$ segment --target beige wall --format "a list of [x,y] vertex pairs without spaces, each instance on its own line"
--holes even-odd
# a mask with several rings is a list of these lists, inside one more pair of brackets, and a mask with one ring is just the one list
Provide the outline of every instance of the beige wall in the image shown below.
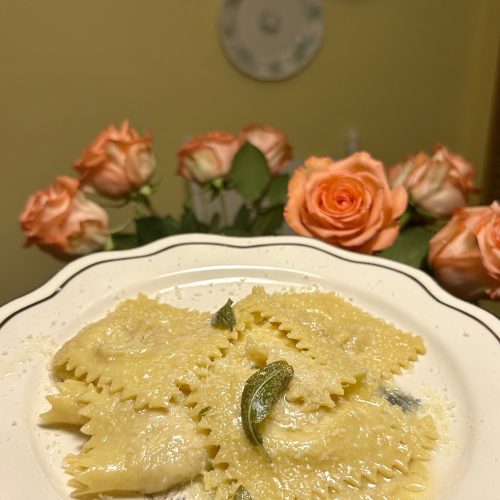
[[0,2],[0,123],[1,179],[0,214],[2,250],[0,269],[0,304],[30,290],[51,276],[61,265],[37,249],[23,249],[17,218],[30,192],[48,185],[57,174],[71,173],[71,164],[89,140],[107,124],[128,117],[139,130],[152,129],[157,157],[166,174],[155,204],[165,211],[178,212],[183,198],[183,183],[174,174],[176,149],[185,136],[219,128],[235,131],[250,121],[266,122],[286,130],[300,158],[310,154],[343,154],[346,131],[354,126],[361,135],[364,148],[389,164],[422,148],[429,150],[438,140],[461,152],[482,168],[500,24],[500,0],[326,0],[326,36],[320,53],[304,72],[283,83],[259,83],[245,77],[232,68],[220,50],[216,36],[217,0],[88,0],[84,2],[7,0]]

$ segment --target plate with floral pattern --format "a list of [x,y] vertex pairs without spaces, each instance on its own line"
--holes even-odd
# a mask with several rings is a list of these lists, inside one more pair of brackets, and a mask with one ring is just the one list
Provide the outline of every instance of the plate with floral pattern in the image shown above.
[[225,0],[222,5],[219,18],[219,35],[222,46],[231,63],[244,74],[259,80],[281,80],[292,76],[304,68],[312,59],[321,45],[324,29],[323,0]]

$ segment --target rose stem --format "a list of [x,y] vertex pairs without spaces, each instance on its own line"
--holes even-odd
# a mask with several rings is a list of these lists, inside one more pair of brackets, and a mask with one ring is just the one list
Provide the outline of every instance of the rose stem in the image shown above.
[[225,197],[223,190],[219,190],[219,198],[221,210],[222,222],[224,226],[228,226],[229,222],[229,220],[226,202]]
[[150,215],[157,216],[158,216],[158,212],[155,209],[148,195],[141,194],[141,199],[146,208],[149,210],[150,214]]

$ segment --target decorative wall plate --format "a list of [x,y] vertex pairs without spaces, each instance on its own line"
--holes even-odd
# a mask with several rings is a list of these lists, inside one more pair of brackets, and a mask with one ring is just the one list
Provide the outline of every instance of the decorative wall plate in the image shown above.
[[324,30],[324,21],[323,0],[224,0],[220,13],[219,30],[221,43],[229,59],[235,67],[248,76],[260,80],[274,81],[288,78],[302,70],[311,60],[320,46]]

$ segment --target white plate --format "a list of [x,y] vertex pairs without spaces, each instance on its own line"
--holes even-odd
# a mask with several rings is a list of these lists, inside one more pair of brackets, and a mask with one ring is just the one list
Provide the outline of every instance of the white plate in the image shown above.
[[257,283],[273,290],[289,285],[302,286],[318,285],[335,289],[371,313],[385,318],[424,337],[428,352],[400,382],[424,400],[436,403],[440,412],[437,418],[448,438],[434,459],[436,498],[450,499],[493,498],[500,494],[500,432],[499,321],[487,312],[452,297],[422,272],[388,260],[347,252],[311,239],[296,237],[272,237],[244,239],[194,234],[168,238],[134,250],[94,254],[72,262],[41,288],[0,308],[0,474],[2,481],[0,496],[2,500],[35,499],[39,500],[68,499],[70,491],[66,484],[68,478],[61,469],[61,460],[67,452],[76,450],[81,440],[72,433],[41,427],[38,414],[49,407],[43,396],[53,391],[49,369],[50,359],[57,348],[86,324],[102,316],[119,301],[140,291],[155,294],[175,305],[214,310],[230,296],[234,299],[246,294]]

